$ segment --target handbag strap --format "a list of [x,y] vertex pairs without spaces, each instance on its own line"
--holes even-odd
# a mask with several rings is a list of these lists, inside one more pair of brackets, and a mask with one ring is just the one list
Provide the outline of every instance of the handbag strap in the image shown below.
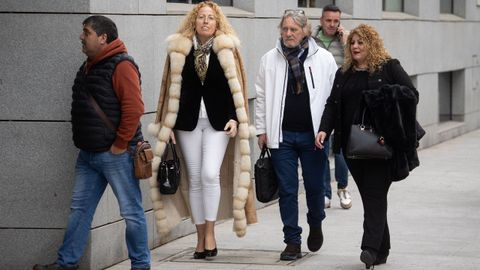
[[172,153],[173,157],[173,158],[176,162],[178,159],[178,157],[175,145],[174,143],[170,143]]
[[162,156],[161,160],[164,161],[166,160],[168,155],[169,150],[169,148],[172,153],[173,158],[174,160],[178,160],[178,156],[176,150],[175,144],[170,140],[167,144],[166,148]]
[[[115,132],[117,131],[117,130],[112,122],[107,116],[104,112],[100,107],[96,101],[93,97],[91,93],[88,90],[89,99],[90,103],[99,116],[102,120],[106,124],[108,128]],[[133,154],[132,153],[130,150],[130,148],[127,148],[129,153]],[[142,141],[138,141],[137,144],[137,146],[139,142],[143,142]]]
[[168,142],[165,149],[163,154],[162,155],[161,160],[164,161],[167,159],[168,154],[169,150],[169,146],[171,143],[172,142]]
[[97,113],[107,126],[109,128],[113,131],[116,132],[116,128],[115,127],[111,121],[100,107],[96,101],[93,97],[90,92],[88,92],[89,96],[89,100],[92,106]]
[[259,158],[261,159],[265,157],[265,153],[269,159],[270,157],[271,159],[271,156],[269,148],[267,146],[263,146],[263,147],[261,151],[260,156]]
[[364,121],[364,119],[366,111],[366,107],[363,108],[363,109],[361,121],[361,126],[365,126]]

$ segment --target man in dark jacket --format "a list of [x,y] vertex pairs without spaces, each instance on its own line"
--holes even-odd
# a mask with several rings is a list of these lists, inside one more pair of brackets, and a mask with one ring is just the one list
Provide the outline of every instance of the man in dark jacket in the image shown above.
[[123,42],[119,39],[115,23],[105,16],[92,16],[83,21],[83,31],[80,36],[83,51],[88,57],[77,73],[73,87],[71,116],[74,144],[80,149],[75,170],[75,183],[72,198],[71,211],[63,242],[58,252],[58,257],[55,263],[48,265],[34,265],[33,270],[53,270],[76,269],[88,241],[92,220],[98,203],[109,183],[119,203],[121,216],[125,219],[127,248],[133,269],[150,269],[150,254],[148,246],[147,228],[138,179],[134,178],[132,152],[137,141],[142,139],[140,124],[140,118],[144,111],[140,85],[140,75],[137,65],[129,55]]

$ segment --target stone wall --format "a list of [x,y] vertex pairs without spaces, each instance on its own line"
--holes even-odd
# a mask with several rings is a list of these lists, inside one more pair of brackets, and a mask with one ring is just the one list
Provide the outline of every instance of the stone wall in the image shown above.
[[[146,111],[142,121],[145,126],[153,120],[165,57],[165,38],[176,30],[185,13],[192,6],[179,4],[167,4],[165,0],[2,0],[0,4],[0,112],[0,172],[0,243],[1,269],[29,269],[33,263],[46,263],[54,261],[66,226],[73,183],[74,165],[77,152],[71,141],[70,118],[71,88],[75,74],[85,57],[81,52],[80,35],[82,28],[81,21],[91,14],[104,13],[117,23],[120,37],[140,66]],[[338,0],[338,4],[345,10],[342,23],[347,29],[364,22],[374,25],[380,32],[390,53],[401,61],[404,68],[412,77],[420,93],[418,119],[428,132],[420,144],[423,148],[480,127],[480,38],[477,34],[480,28],[480,9],[474,0],[456,1],[458,15],[438,14],[438,0],[405,0],[405,13],[382,12],[381,1],[351,0]],[[279,35],[278,22],[284,9],[296,7],[296,1],[249,0],[234,2],[234,6],[224,8],[243,44],[242,51],[248,77],[249,96],[252,110],[255,96],[254,81],[261,55],[273,47]],[[90,242],[82,262],[82,269],[101,269],[127,258],[124,240],[124,223],[120,216],[116,199],[111,190],[107,189],[95,214]],[[439,122],[439,73],[454,71],[454,90],[453,109],[456,121]],[[159,239],[156,234],[152,214],[148,182],[142,184],[144,206],[148,217],[150,248],[193,231],[193,227],[188,219],[178,227],[168,239]],[[321,9],[306,9],[313,25],[317,25]],[[252,161],[259,155],[252,140]]]

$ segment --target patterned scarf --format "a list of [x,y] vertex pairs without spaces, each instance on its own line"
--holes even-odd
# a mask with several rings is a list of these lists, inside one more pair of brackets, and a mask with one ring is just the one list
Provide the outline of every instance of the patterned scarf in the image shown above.
[[301,62],[299,58],[301,54],[308,48],[308,37],[305,37],[300,43],[297,47],[291,48],[286,47],[281,41],[282,49],[292,71],[296,81],[296,90],[295,92],[297,95],[303,92],[303,86],[305,79],[305,73]]
[[195,68],[196,72],[202,83],[203,84],[205,79],[208,67],[206,59],[207,55],[210,51],[213,45],[214,37],[211,37],[205,44],[201,44],[198,38],[197,39],[198,45],[196,49],[194,49],[194,60]]

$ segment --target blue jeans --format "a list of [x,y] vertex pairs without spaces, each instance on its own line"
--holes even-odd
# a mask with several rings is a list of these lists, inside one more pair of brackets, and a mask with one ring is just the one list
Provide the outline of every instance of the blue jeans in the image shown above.
[[92,220],[98,203],[108,184],[110,184],[119,204],[121,216],[126,220],[126,241],[128,252],[132,267],[143,268],[150,268],[150,252],[148,246],[148,241],[146,221],[142,204],[141,193],[138,179],[134,177],[133,168],[133,160],[130,153],[126,152],[119,155],[114,155],[109,151],[96,153],[80,150],[77,160],[75,171],[75,183],[72,198],[71,209],[63,243],[58,252],[57,263],[61,266],[73,266],[77,264],[82,256],[89,237]]
[[[338,154],[334,153],[335,171],[335,179],[337,182],[337,189],[345,189],[348,185],[348,168],[344,158],[342,154]],[[331,181],[330,168],[330,164],[327,158],[327,165],[325,171],[325,197],[332,198]],[[329,153],[330,142],[333,138],[333,134],[332,134],[329,141],[326,141],[324,145],[327,153]]]
[[271,149],[271,154],[273,165],[279,181],[279,204],[281,217],[283,224],[284,242],[288,244],[301,244],[301,237],[302,229],[298,224],[298,190],[299,186],[298,169],[298,158],[301,163],[308,210],[307,217],[307,221],[310,227],[315,228],[320,227],[325,216],[324,207],[324,169],[326,165],[327,156],[325,150],[316,149],[314,143],[314,136],[313,132],[295,132],[283,131],[283,142],[281,142],[278,149]]

